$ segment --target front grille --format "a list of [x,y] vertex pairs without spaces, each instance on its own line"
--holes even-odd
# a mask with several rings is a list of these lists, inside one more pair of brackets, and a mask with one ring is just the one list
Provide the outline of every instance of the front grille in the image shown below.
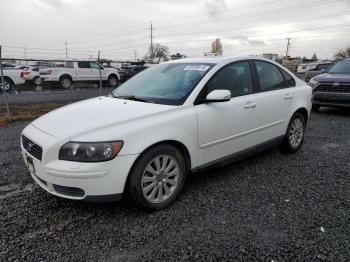
[[331,83],[326,83],[328,84],[321,84],[317,87],[315,91],[318,92],[333,92],[346,93],[350,93],[350,84],[346,84],[340,83],[340,84],[335,86]]
[[26,137],[22,135],[22,144],[25,150],[30,154],[37,159],[41,161],[42,159],[42,147],[36,144],[32,141]]
[[69,187],[57,185],[53,185],[54,188],[56,192],[61,194],[76,197],[80,197],[84,196],[85,193],[83,189],[73,187]]

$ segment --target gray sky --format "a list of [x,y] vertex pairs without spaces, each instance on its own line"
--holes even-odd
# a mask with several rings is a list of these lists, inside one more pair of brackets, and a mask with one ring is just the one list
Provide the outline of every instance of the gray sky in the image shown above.
[[0,0],[0,42],[4,47],[4,57],[24,57],[24,45],[29,58],[65,58],[65,38],[68,44],[68,54],[70,58],[88,58],[90,54],[95,57],[100,49],[103,57],[116,59],[133,59],[135,49],[139,59],[146,53],[150,40],[150,21],[153,21],[155,41],[167,45],[172,53],[180,52],[190,56],[202,56],[204,51],[210,51],[211,42],[218,37],[222,40],[224,55],[253,55],[265,53],[285,53],[287,36],[291,38],[290,55],[311,57],[315,51],[319,58],[332,58],[335,52],[350,45],[350,0],[190,0],[142,0],[24,0]]

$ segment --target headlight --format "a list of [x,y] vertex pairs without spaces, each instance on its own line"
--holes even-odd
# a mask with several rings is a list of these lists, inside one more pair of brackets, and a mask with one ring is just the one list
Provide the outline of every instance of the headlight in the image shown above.
[[312,87],[313,88],[314,88],[320,83],[318,81],[313,78],[308,82],[308,85]]
[[107,161],[113,159],[120,151],[123,145],[123,141],[116,141],[114,142],[69,142],[62,146],[59,152],[59,159],[62,160],[81,162],[98,162]]

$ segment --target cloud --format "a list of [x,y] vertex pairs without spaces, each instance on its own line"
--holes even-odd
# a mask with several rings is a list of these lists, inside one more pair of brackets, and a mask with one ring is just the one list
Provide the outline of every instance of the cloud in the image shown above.
[[238,43],[239,44],[243,45],[256,46],[265,46],[266,44],[267,43],[262,40],[252,39],[248,38],[250,37],[244,36],[239,36],[235,37],[230,37],[229,39],[234,41]]
[[63,0],[34,0],[33,2],[37,7],[41,9],[48,10],[60,11],[64,9],[68,4],[68,2]]
[[226,0],[206,0],[205,4],[209,17],[213,19],[219,19],[220,17],[220,13],[223,11],[228,10],[227,3],[226,5]]

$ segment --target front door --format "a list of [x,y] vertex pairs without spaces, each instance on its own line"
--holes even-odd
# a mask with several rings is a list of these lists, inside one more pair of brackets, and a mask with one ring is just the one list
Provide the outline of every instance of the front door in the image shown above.
[[223,102],[203,103],[195,106],[198,122],[198,148],[199,155],[198,162],[199,165],[207,163],[224,157],[254,146],[260,142],[259,137],[256,136],[254,131],[259,127],[257,116],[257,105],[255,99],[255,90],[252,76],[251,67],[248,61],[243,61],[230,64],[219,70],[208,82],[199,96],[205,98],[207,94],[214,90],[221,89],[231,90],[231,101]]

